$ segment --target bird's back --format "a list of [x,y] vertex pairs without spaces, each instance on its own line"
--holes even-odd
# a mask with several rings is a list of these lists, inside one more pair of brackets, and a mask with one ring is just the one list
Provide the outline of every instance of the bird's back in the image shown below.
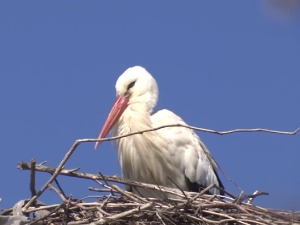
[[[157,130],[157,132],[160,136],[167,144],[168,157],[170,157],[170,161],[177,170],[184,175],[186,181],[186,185],[185,189],[188,191],[198,191],[202,188],[204,188],[212,184],[216,184],[218,186],[224,188],[216,172],[217,166],[209,151],[204,144],[192,129],[177,126],[175,127],[168,127]],[[178,116],[172,112],[164,109],[157,112],[151,116],[151,119],[153,128],[173,124],[179,124],[186,125],[186,123]],[[220,194],[219,190],[213,189],[210,193]],[[169,178],[176,180],[175,176]]]

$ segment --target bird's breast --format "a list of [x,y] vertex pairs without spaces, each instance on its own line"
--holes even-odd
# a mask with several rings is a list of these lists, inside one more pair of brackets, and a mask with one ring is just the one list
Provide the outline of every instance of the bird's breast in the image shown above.
[[[180,169],[174,165],[171,152],[170,145],[161,136],[157,130],[129,136],[116,140],[116,144],[120,164],[124,178],[141,182],[161,185],[174,188],[178,186],[184,190],[187,190],[185,175]],[[126,135],[132,132],[142,131],[152,127],[149,115],[138,114],[131,111],[125,113],[121,119],[116,125],[114,131],[116,136],[121,135]]]

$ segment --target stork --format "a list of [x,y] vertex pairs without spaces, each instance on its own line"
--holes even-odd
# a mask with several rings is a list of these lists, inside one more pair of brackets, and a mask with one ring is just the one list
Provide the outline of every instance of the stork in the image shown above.
[[[161,185],[166,187],[179,188],[184,191],[191,191],[198,192],[202,189],[212,184],[224,188],[217,173],[217,166],[208,149],[192,129],[181,127],[167,127],[165,128],[125,137],[115,140],[118,152],[118,157],[124,178],[141,182]],[[116,83],[116,92],[117,98],[99,135],[99,139],[106,137],[108,133],[112,130],[114,136],[124,135],[134,132],[141,131],[165,125],[176,124],[187,125],[179,116],[166,109],[153,113],[153,110],[158,100],[158,87],[156,81],[148,71],[140,66],[134,66],[126,70],[118,79]],[[134,191],[146,197],[153,197],[162,196],[158,193],[150,193],[143,190]],[[212,194],[224,194],[216,188],[213,188],[208,191]],[[100,141],[95,144],[95,148],[99,147]]]

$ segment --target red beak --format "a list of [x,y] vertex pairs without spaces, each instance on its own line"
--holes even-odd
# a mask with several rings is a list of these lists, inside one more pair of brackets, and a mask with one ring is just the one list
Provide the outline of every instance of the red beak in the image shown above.
[[[109,132],[118,120],[127,107],[128,105],[128,97],[120,96],[118,96],[110,112],[102,129],[99,135],[98,139],[104,138]],[[100,145],[100,141],[97,141],[95,145],[95,149]]]

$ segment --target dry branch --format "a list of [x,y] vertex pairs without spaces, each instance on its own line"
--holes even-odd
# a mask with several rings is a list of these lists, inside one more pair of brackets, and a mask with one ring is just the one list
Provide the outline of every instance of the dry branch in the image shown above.
[[129,133],[129,134],[113,137],[109,138],[95,139],[80,139],[76,140],[61,162],[55,170],[51,177],[44,185],[30,200],[24,207],[26,209],[33,204],[35,200],[39,197],[56,178],[60,172],[63,168],[68,159],[69,159],[78,146],[82,143],[86,142],[109,141],[118,139],[138,134],[142,134],[146,132],[149,132],[169,127],[183,127],[205,132],[213,133],[221,135],[234,133],[241,132],[263,132],[279,134],[290,135],[295,135],[300,129],[300,127],[293,131],[282,131],[266,129],[261,128],[249,129],[237,129],[226,131],[218,131],[209,129],[201,128],[184,124],[169,124],[171,125],[166,125],[141,131]]
[[123,138],[134,135],[140,134],[170,127],[183,127],[203,132],[211,133],[220,135],[224,135],[236,133],[249,133],[260,132],[276,134],[285,135],[295,135],[300,131],[300,127],[292,131],[284,131],[276,130],[261,128],[245,128],[229,130],[225,131],[221,131],[203,128],[192,126],[185,124],[168,124],[170,125],[165,125],[157,127],[129,133],[128,134],[111,137],[98,139],[90,138],[80,139],[76,140],[76,141],[73,146],[76,144],[76,148],[80,143],[89,142],[94,142],[101,141],[99,142],[111,141]]
[[[151,184],[146,184],[134,181],[124,179],[117,176],[106,176],[97,174],[85,173],[76,171],[76,173],[73,169],[69,170],[63,169],[59,172],[59,175],[74,177],[92,180],[98,180],[114,182],[136,187],[146,188],[150,190],[154,190],[158,191],[162,190],[166,193],[177,195],[181,197],[183,197],[182,193],[179,190],[171,188],[163,187]],[[45,172],[51,174],[51,175],[55,173],[56,169],[56,168],[44,166],[39,164],[35,166],[35,170],[41,172]],[[31,170],[31,164],[22,162],[18,164],[18,169],[25,170]]]
[[[170,124],[125,135],[108,138],[96,139],[79,139],[75,141],[60,163],[56,168],[47,167],[42,164],[31,163],[19,163],[19,169],[26,170],[31,170],[31,184],[30,188],[33,196],[23,207],[23,213],[36,213],[41,210],[50,210],[47,215],[36,219],[36,221],[45,221],[45,224],[59,223],[70,224],[130,224],[136,222],[142,224],[213,224],[265,224],[296,224],[300,225],[300,213],[286,212],[274,212],[270,210],[253,206],[250,202],[259,195],[256,194],[245,196],[250,199],[248,203],[243,202],[246,198],[240,198],[225,191],[228,196],[221,199],[214,196],[208,196],[201,193],[195,193],[185,192],[175,189],[163,187],[126,180],[115,176],[104,176],[101,174],[91,174],[79,172],[79,169],[65,170],[64,166],[79,145],[84,142],[109,141],[169,127],[183,127],[195,130],[222,135],[240,132],[262,132],[289,135],[294,135],[299,132],[300,127],[293,131],[282,131],[259,128],[251,129],[237,129],[225,131],[219,131],[191,126],[183,124]],[[96,202],[92,204],[83,202],[75,202],[66,198],[62,189],[57,182],[58,190],[52,184],[59,175],[70,176],[80,179],[90,179],[95,181],[111,193],[109,196],[104,195]],[[169,199],[165,200],[157,199],[146,199],[107,183],[108,181],[126,184],[127,186],[139,187],[151,190],[161,191],[164,195],[171,194],[178,197],[177,199]],[[51,187],[62,199],[63,203],[50,206],[37,206],[33,204],[41,194]],[[38,192],[35,192],[35,171],[51,173],[51,176]],[[117,194],[115,197],[111,194]],[[35,224],[34,220],[31,224]]]
[[[172,127],[183,127],[199,131],[217,134],[222,135],[235,133],[246,132],[261,132],[277,134],[288,135],[293,135],[297,134],[300,130],[300,127],[299,127],[293,131],[284,131],[276,130],[261,128],[236,129],[224,131],[219,131],[210,129],[202,128],[185,124],[168,124],[170,125],[165,125],[140,131],[134,132],[124,135],[123,135],[107,138],[98,139],[97,141],[109,141],[118,139],[138,134],[142,134],[146,132],[149,132],[165,128]],[[92,142],[96,140],[90,139],[89,140]]]
[[[42,217],[45,224],[55,224],[63,222],[68,225],[83,224],[146,224],[208,224],[212,225],[221,224],[227,225],[232,224],[252,225],[256,224],[261,225],[290,225],[288,224],[300,225],[300,212],[278,212],[255,206],[253,204],[242,201],[236,201],[239,196],[221,198],[217,196],[207,195],[203,192],[199,193],[187,192],[183,193],[179,190],[148,184],[126,180],[116,176],[108,176],[79,172],[78,169],[74,170],[61,169],[58,176],[70,176],[76,179],[88,179],[96,181],[99,185],[104,187],[108,192],[113,191],[114,195],[102,195],[94,202],[87,202],[76,200],[68,199],[68,208],[64,207],[66,204],[66,199],[61,195],[60,191],[56,190],[57,195],[62,199],[62,203],[51,206],[31,206],[26,209],[24,207],[24,213],[35,212],[47,209],[49,212],[46,217]],[[166,200],[153,198],[144,198],[136,195],[108,182],[114,182],[137,186],[141,188],[159,190],[168,193],[176,194],[179,198],[174,199],[170,198]],[[54,174],[57,169],[38,164],[35,167],[36,172],[44,172]],[[31,170],[32,163],[19,163],[18,168],[24,170]],[[67,221],[62,219],[68,213]],[[258,197],[254,193],[251,198]],[[47,188],[54,188],[51,184]],[[41,221],[38,217],[36,220]]]

